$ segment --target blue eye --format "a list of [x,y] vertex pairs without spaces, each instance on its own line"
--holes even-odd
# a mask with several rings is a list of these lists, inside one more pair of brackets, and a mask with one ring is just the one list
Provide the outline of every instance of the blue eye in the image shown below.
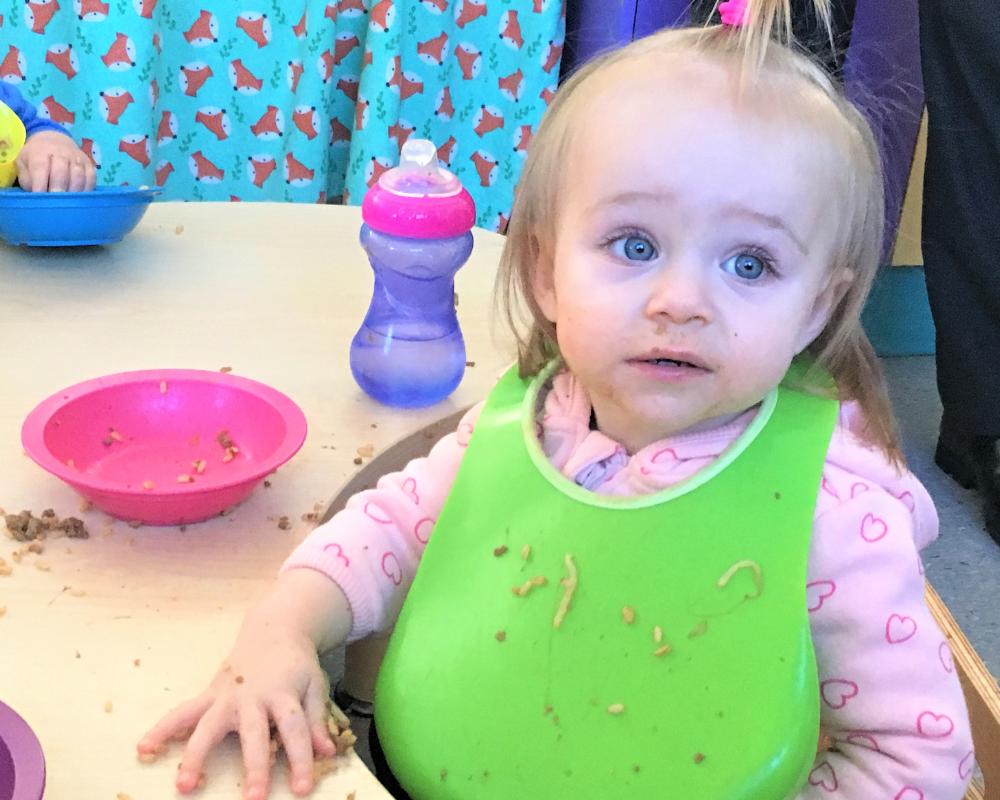
[[723,269],[739,278],[747,280],[755,280],[761,277],[767,270],[767,265],[763,259],[757,256],[747,253],[740,253],[723,263]]
[[637,235],[628,235],[630,236],[617,238],[613,243],[614,252],[618,255],[632,261],[648,261],[656,256],[656,250],[654,246],[646,237]]

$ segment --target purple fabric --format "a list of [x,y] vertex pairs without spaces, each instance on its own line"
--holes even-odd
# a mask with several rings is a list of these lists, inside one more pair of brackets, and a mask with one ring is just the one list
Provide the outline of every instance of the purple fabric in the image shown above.
[[[917,0],[857,0],[853,30],[844,66],[846,96],[869,118],[879,143],[885,176],[885,237],[883,247],[883,260],[887,260],[893,243],[906,188],[923,105],[923,92],[919,53]],[[603,0],[569,0],[567,16],[567,55],[564,59],[564,70],[570,70],[601,52],[666,27],[687,24],[689,0],[624,0],[620,5]]]
[[924,95],[920,64],[919,33],[917,0],[857,0],[853,30],[844,66],[846,95],[867,117],[876,135],[882,156],[886,197],[885,208],[886,231],[883,246],[883,261],[887,261],[891,252],[906,190],[923,107]]

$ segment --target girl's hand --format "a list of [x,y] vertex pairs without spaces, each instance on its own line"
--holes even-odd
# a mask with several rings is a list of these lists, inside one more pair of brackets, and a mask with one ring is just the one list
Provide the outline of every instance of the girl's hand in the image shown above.
[[18,183],[24,191],[34,192],[57,191],[90,191],[96,186],[96,171],[91,161],[69,136],[52,130],[45,130],[29,136],[16,159]]
[[210,750],[232,731],[239,734],[244,765],[243,800],[263,800],[269,793],[271,760],[270,727],[274,723],[290,764],[290,790],[300,797],[313,789],[313,755],[330,758],[337,752],[326,725],[326,705],[329,695],[328,678],[319,665],[317,652],[344,642],[352,624],[345,595],[328,578],[310,569],[295,569],[282,574],[268,595],[246,617],[234,647],[205,692],[168,713],[137,744],[139,754],[150,754],[171,740],[190,735],[174,782],[179,792],[186,794],[196,789]]

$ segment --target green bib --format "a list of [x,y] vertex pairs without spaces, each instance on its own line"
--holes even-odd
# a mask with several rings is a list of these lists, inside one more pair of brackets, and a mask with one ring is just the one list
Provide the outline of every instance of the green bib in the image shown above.
[[[778,800],[794,795],[804,782],[817,748],[819,717],[817,674],[807,617],[806,565],[817,491],[837,412],[835,402],[780,387],[769,396],[746,432],[714,464],[673,489],[644,497],[604,498],[573,484],[548,464],[535,435],[534,414],[539,391],[552,367],[528,384],[509,371],[490,394],[396,625],[376,686],[377,726],[390,767],[415,800],[541,799]],[[568,589],[569,561],[579,577],[559,626],[553,625]],[[547,579],[517,592],[538,575]]]

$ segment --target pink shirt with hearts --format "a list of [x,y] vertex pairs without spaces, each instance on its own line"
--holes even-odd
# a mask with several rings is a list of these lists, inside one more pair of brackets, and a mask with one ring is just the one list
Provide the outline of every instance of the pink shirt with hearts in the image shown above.
[[[923,571],[918,552],[938,535],[938,517],[927,491],[909,471],[898,474],[881,452],[866,447],[856,434],[861,421],[855,406],[844,405],[828,450],[816,506],[808,567],[807,602],[820,679],[822,729],[833,745],[819,754],[798,800],[961,800],[975,765],[968,716],[947,643],[925,603]],[[481,408],[470,409],[457,430],[436,444],[427,458],[413,460],[403,471],[382,477],[376,488],[351,497],[344,510],[314,532],[295,550],[282,569],[312,568],[325,574],[345,591],[353,613],[352,641],[392,627],[454,479]],[[538,420],[539,439],[550,462],[568,478],[597,493],[621,496],[647,494],[675,486],[715,460],[747,427],[757,410],[750,410],[722,428],[660,440],[629,457],[622,446],[590,427],[591,405],[585,391],[568,371],[555,375]]]

